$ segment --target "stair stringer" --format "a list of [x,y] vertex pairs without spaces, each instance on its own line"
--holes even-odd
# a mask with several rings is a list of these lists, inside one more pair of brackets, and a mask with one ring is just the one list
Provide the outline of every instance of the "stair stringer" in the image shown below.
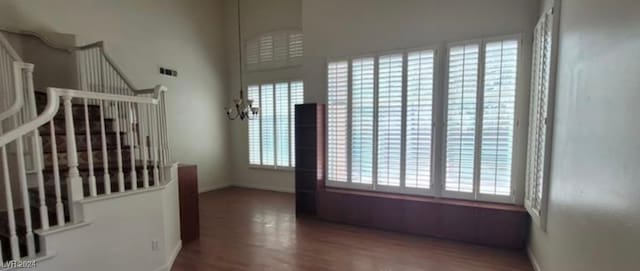
[[[177,179],[177,163],[164,169],[170,180],[158,187],[153,187],[92,198],[86,198],[76,204],[83,217],[83,222],[62,227],[53,227],[46,231],[37,231],[43,246],[41,256],[34,270],[60,271],[73,270],[169,270],[181,247],[179,217],[179,209]],[[157,245],[152,244],[157,240]]]

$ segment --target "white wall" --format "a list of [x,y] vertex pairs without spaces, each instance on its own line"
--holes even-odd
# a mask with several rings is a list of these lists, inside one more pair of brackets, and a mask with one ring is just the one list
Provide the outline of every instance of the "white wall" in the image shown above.
[[[294,173],[290,171],[248,168],[248,135],[246,122],[234,121],[231,125],[231,130],[229,150],[233,164],[232,177],[234,185],[287,192],[293,192]],[[242,36],[245,41],[257,35],[268,32],[285,29],[302,29],[302,15],[301,10],[302,0],[241,0]],[[228,66],[230,77],[230,95],[236,98],[239,94],[238,71],[237,0],[225,0],[225,26],[227,30],[225,36],[227,40]],[[293,68],[280,69],[258,72],[244,72],[244,85],[253,83],[270,82],[281,80],[302,79],[302,67],[291,67]],[[231,105],[231,97],[227,102]]]
[[446,43],[488,37],[523,33],[524,37],[520,67],[517,106],[521,108],[516,117],[519,123],[516,133],[514,156],[519,157],[514,165],[514,174],[517,184],[516,199],[522,201],[526,144],[528,96],[530,69],[531,35],[537,18],[540,2],[536,0],[450,0],[446,1],[432,0],[411,0],[399,1],[377,0],[303,0],[303,28],[305,40],[304,72],[305,90],[305,102],[313,102],[326,103],[326,61],[331,58],[361,55],[367,53],[417,47],[441,45]]
[[[106,1],[94,0],[6,0],[0,2],[0,26],[36,31],[76,34],[80,45],[104,39],[109,53],[138,88],[152,87],[158,83],[166,85],[169,89],[167,100],[169,140],[174,160],[198,165],[200,191],[229,185],[227,151],[228,123],[221,111],[228,99],[223,19],[223,0],[137,0],[133,1],[123,0]],[[179,70],[179,78],[161,76],[158,72],[159,64]]]
[[[174,174],[171,182],[159,190],[110,199],[94,201],[82,204],[85,221],[91,223],[86,226],[44,236],[46,252],[54,257],[37,263],[37,270],[56,271],[79,270],[107,271],[116,270],[146,270],[169,271],[171,265],[181,246],[180,237],[177,182]],[[152,241],[158,241],[158,246],[156,250],[152,250]]]
[[543,271],[592,271],[608,270],[625,271],[638,270],[640,266],[638,247],[640,243],[640,153],[640,129],[637,118],[640,113],[640,61],[640,2],[635,0],[563,0],[561,5],[560,42],[557,82],[556,114],[554,128],[547,232],[542,232],[536,225],[532,225],[532,234],[529,246]]

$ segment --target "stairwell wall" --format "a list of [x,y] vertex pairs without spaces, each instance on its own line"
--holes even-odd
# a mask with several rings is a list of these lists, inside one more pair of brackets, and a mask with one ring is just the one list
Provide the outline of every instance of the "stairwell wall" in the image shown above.
[[[104,39],[107,51],[138,88],[147,88],[159,83],[168,87],[167,106],[169,142],[174,161],[197,164],[199,172],[199,190],[203,191],[229,185],[227,155],[228,123],[221,111],[228,99],[225,59],[225,47],[223,32],[223,0],[184,0],[180,1],[160,0],[115,1],[83,0],[38,0],[30,1],[9,0],[0,2],[0,26],[38,32],[72,33],[76,36],[78,46]],[[159,65],[179,70],[178,77],[169,77],[159,74]]]

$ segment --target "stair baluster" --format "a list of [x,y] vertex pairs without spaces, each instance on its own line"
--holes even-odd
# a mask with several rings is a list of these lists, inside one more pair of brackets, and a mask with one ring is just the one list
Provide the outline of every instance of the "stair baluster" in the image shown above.
[[111,183],[109,170],[108,155],[106,136],[105,128],[104,113],[104,101],[100,101],[100,117],[101,137],[102,149],[103,165],[104,177],[103,175],[105,194],[107,195],[111,194]]
[[[39,208],[41,225],[40,224],[42,230],[47,230],[49,227],[48,210],[46,204],[43,170],[43,162],[41,158],[42,150],[42,146],[40,140],[39,130],[37,129],[33,131],[33,136],[31,140],[31,146],[33,165],[35,171],[38,188],[38,193],[40,204]],[[34,66],[31,64],[24,64],[24,68],[26,77],[28,104],[27,106],[29,111],[27,114],[29,115],[28,120],[35,119],[37,115],[33,82],[33,72]]]
[[[11,256],[13,260],[19,260],[20,258],[19,246],[18,239],[16,231],[16,223],[13,202],[12,190],[11,186],[9,170],[7,153],[6,146],[2,146],[1,153],[3,172],[4,187],[5,191],[9,233],[10,237]],[[2,127],[0,124],[0,134],[2,134]]]
[[139,110],[139,115],[141,112],[144,117],[139,117],[145,121],[139,121],[141,129],[140,133],[140,140],[141,140],[140,144],[141,152],[143,163],[143,182],[144,188],[149,188],[149,174],[147,166],[148,162],[147,136],[148,132],[148,125],[147,127],[148,121],[147,114],[149,106],[144,105],[140,105],[139,108],[142,106],[143,110]]
[[93,158],[93,154],[91,138],[90,122],[88,110],[88,102],[86,98],[83,99],[84,106],[85,128],[85,133],[87,153],[87,160],[89,171],[89,176],[88,178],[90,194],[91,197],[96,197],[97,195],[96,180],[94,172]]
[[26,232],[25,237],[27,241],[27,255],[30,257],[34,257],[36,253],[35,250],[35,243],[34,239],[30,206],[27,180],[25,164],[25,159],[23,139],[21,135],[16,141],[17,165],[20,186],[23,208],[25,223]]
[[75,203],[83,199],[84,197],[82,179],[79,173],[77,151],[72,107],[71,96],[65,95],[63,99],[65,118],[65,125],[67,145],[67,158],[68,170],[67,183],[69,198],[71,220],[75,223],[81,222],[82,218],[78,216],[80,212],[75,209]]
[[127,103],[127,114],[129,129],[127,132],[129,140],[130,155],[131,170],[130,174],[131,190],[137,190],[137,178],[135,160],[135,145],[134,122],[134,113],[132,108],[131,103]]
[[[160,129],[158,123],[157,119],[158,115],[158,104],[152,110],[150,121],[153,130],[151,134],[151,145],[153,164],[153,172],[154,184],[159,187],[160,183],[160,177],[158,167],[158,150],[159,152],[158,143],[158,137]],[[156,87],[156,94],[159,90]]]
[[119,192],[125,192],[124,177],[123,168],[122,153],[121,140],[120,135],[121,131],[120,126],[121,128],[120,121],[119,106],[117,102],[114,102],[115,123],[116,133],[116,146],[118,173],[117,175]]
[[56,200],[56,209],[57,225],[61,226],[65,225],[64,213],[64,209],[63,204],[61,198],[60,173],[59,166],[57,145],[54,118],[49,123],[50,137],[52,164],[53,168],[54,188]]

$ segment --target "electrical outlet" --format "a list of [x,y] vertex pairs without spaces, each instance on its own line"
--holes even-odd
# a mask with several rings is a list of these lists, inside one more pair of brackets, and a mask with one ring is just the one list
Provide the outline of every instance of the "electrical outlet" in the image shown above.
[[153,251],[158,251],[159,249],[159,241],[157,240],[152,240],[152,246],[151,244],[152,250]]

